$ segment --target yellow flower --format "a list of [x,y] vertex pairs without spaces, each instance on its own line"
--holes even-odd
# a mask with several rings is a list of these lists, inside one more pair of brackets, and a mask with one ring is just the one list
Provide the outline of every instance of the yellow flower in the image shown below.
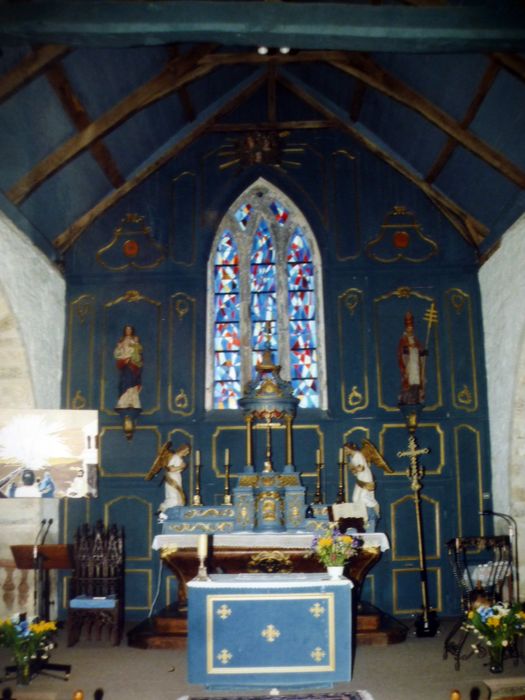
[[468,616],[469,619],[472,619],[473,618],[475,613],[471,610],[472,611],[469,611],[467,616]]
[[340,539],[342,543],[346,544],[350,544],[353,542],[353,538],[351,536],[347,535],[342,535]]
[[328,537],[323,537],[318,540],[318,546],[321,547],[328,547],[332,546],[332,539]]
[[487,618],[487,625],[490,627],[499,627],[500,625],[500,618],[495,616],[494,616]]

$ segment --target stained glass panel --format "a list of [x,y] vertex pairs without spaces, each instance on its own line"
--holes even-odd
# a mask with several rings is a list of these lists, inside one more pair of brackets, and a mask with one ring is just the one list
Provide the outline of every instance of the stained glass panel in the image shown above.
[[261,350],[268,347],[268,339],[270,348],[274,353],[277,349],[277,337],[275,323],[270,323],[270,334],[268,337],[268,323],[266,322],[255,322],[252,326],[252,348]]
[[291,320],[308,319],[315,319],[315,295],[313,291],[309,291],[307,292],[293,292],[289,294],[289,316]]
[[251,215],[252,207],[251,203],[244,203],[237,211],[235,214],[235,218],[238,222],[241,229],[245,230],[249,221]]
[[253,241],[251,259],[251,264],[264,264],[275,263],[275,259],[274,250],[271,238],[271,233],[265,220],[262,218],[255,233]]
[[312,257],[310,248],[299,226],[297,227],[294,232],[290,241],[287,256],[287,261],[290,263],[298,262],[296,263],[308,262],[312,261]]
[[240,378],[241,372],[239,323],[240,319],[240,300],[238,292],[239,272],[239,264],[237,247],[234,239],[229,231],[225,231],[218,244],[215,257],[214,278],[214,401],[213,408],[235,408],[237,404],[237,399],[240,395]]
[[294,264],[289,264],[289,290],[308,290],[314,288],[314,272],[313,265],[310,261],[306,263]]
[[303,348],[314,348],[317,346],[316,335],[316,324],[308,321],[299,321],[290,321],[290,350],[297,350]]
[[237,247],[230,231],[225,231],[221,237],[217,247],[214,263],[216,265],[238,265],[238,256]]
[[289,214],[283,205],[279,201],[275,200],[269,205],[269,207],[274,216],[276,221],[281,225],[284,225],[288,218]]
[[219,323],[215,325],[214,350],[240,350],[239,326],[235,323]]
[[239,269],[238,265],[226,265],[222,266],[216,266],[215,283],[215,293],[221,294],[222,293],[226,293],[234,291],[238,288],[238,277]]
[[317,380],[292,380],[293,391],[295,396],[299,399],[300,403],[299,405],[303,408],[319,408],[319,394]]
[[221,382],[219,381],[214,383],[214,408],[219,409],[236,409],[238,398],[240,398],[241,392],[241,387],[240,382]]

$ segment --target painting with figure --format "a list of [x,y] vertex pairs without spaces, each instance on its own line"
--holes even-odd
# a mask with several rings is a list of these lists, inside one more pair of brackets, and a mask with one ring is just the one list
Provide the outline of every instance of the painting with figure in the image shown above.
[[0,414],[0,498],[19,497],[58,498],[97,497],[98,448],[98,412],[93,410],[1,409]]

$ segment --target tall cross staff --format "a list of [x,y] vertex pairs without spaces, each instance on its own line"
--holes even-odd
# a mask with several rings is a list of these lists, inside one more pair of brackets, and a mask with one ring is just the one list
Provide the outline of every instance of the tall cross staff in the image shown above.
[[410,461],[410,465],[407,471],[407,477],[409,478],[414,497],[418,543],[420,576],[422,600],[422,608],[423,612],[422,617],[421,634],[418,636],[433,636],[435,633],[434,624],[430,618],[428,595],[428,586],[426,560],[423,533],[423,524],[421,508],[421,495],[420,493],[422,486],[421,480],[424,472],[423,468],[419,465],[418,458],[421,455],[430,453],[428,448],[418,448],[414,429],[409,431],[408,448],[406,451],[398,451],[397,456],[402,458],[407,457]]

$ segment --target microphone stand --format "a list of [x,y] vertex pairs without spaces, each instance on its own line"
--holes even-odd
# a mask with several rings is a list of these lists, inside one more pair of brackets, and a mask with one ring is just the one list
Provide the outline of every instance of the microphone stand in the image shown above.
[[[50,605],[49,600],[50,592],[49,573],[44,570],[44,558],[42,553],[39,558],[40,597],[39,600],[39,609],[38,614],[40,619],[49,620],[49,609]],[[54,519],[49,519],[47,522],[47,527],[44,532],[39,546],[43,546]]]
[[34,582],[34,592],[33,601],[34,615],[40,617],[41,612],[40,607],[40,581],[41,559],[38,549],[38,542],[43,529],[47,522],[47,520],[43,519],[36,537],[33,548],[33,560]]
[[517,524],[515,519],[511,515],[489,510],[483,510],[478,514],[485,516],[493,516],[502,518],[508,526],[510,545],[511,543],[512,566],[513,584],[515,588],[515,592],[516,602],[520,603],[520,583],[519,570],[518,551],[517,528]]

